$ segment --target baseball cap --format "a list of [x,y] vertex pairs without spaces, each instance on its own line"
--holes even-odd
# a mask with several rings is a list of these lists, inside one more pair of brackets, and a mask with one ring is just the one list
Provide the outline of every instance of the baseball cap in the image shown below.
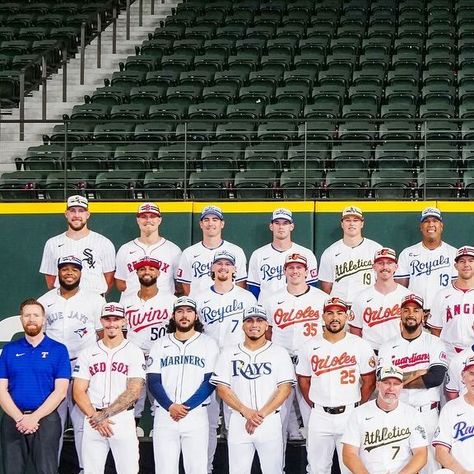
[[182,307],[186,306],[190,307],[196,311],[197,309],[197,305],[195,300],[187,296],[183,296],[176,299],[173,306],[173,312],[180,307]]
[[243,321],[253,317],[258,317],[264,319],[268,322],[268,317],[263,307],[259,305],[255,305],[255,306],[250,307],[245,310],[243,316]]
[[397,258],[395,250],[394,250],[390,248],[386,247],[377,251],[374,256],[374,264],[377,260],[384,259],[388,259],[394,261],[392,262],[397,262]]
[[433,207],[429,207],[422,210],[421,215],[420,222],[422,222],[426,219],[430,217],[434,217],[441,221],[442,223],[443,219],[441,213],[441,211],[437,208]]
[[205,217],[209,215],[213,215],[217,216],[220,220],[224,220],[223,212],[222,211],[219,207],[215,206],[206,206],[202,211],[200,216],[200,220],[204,219]]
[[288,265],[292,263],[299,263],[303,264],[306,268],[308,267],[307,260],[307,258],[303,255],[296,253],[292,253],[294,254],[289,254],[285,259],[284,269]]
[[471,367],[474,366],[474,356],[470,356],[464,361],[464,365],[463,370],[466,370]]
[[161,213],[159,208],[156,204],[149,202],[145,203],[142,203],[139,207],[137,212],[137,216],[139,216],[144,213],[150,213],[155,215],[159,217],[161,217]]
[[80,269],[82,269],[82,261],[78,258],[74,256],[70,255],[69,256],[61,257],[58,260],[57,265],[58,269],[66,265],[73,265],[79,268]]
[[114,302],[110,302],[105,304],[102,308],[101,314],[101,318],[111,316],[120,317],[124,318],[125,316],[125,311],[124,306],[119,303]]
[[221,250],[216,252],[213,259],[213,263],[217,262],[219,260],[227,260],[232,263],[231,264],[235,266],[235,256],[231,253],[226,250]]
[[469,256],[474,257],[474,247],[470,246],[463,246],[457,250],[455,258],[455,262],[457,262],[460,257],[465,256]]
[[403,372],[397,367],[392,365],[390,366],[386,366],[379,369],[378,374],[378,381],[382,381],[389,378],[395,378],[402,382],[403,382]]
[[277,219],[284,219],[290,222],[291,223],[293,223],[292,212],[288,209],[284,208],[280,208],[273,211],[271,223]]
[[162,263],[158,260],[148,256],[145,256],[133,264],[135,270],[137,270],[145,266],[148,266],[160,269]]
[[86,197],[79,195],[72,195],[74,196],[70,196],[67,200],[67,209],[68,209],[72,207],[81,207],[85,209],[88,209],[88,200]]
[[355,216],[361,218],[359,219],[364,219],[362,210],[358,207],[354,206],[349,206],[345,208],[344,208],[342,212],[342,219],[343,219],[348,216]]
[[326,311],[328,308],[333,307],[338,307],[344,310],[344,311],[348,311],[350,309],[350,305],[338,297],[331,297],[325,301],[323,310]]
[[418,305],[419,307],[423,309],[424,305],[424,303],[423,298],[415,294],[408,294],[403,298],[400,306],[402,307],[407,304],[410,303],[414,303]]

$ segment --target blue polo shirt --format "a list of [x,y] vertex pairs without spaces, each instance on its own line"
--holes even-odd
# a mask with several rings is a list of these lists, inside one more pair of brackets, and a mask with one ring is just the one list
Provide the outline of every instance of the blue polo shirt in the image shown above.
[[66,346],[46,336],[38,346],[34,347],[24,338],[9,343],[5,345],[0,356],[0,379],[8,379],[8,390],[15,404],[21,410],[35,410],[44,403],[50,394],[54,391],[56,379],[71,379],[71,369],[68,352]]

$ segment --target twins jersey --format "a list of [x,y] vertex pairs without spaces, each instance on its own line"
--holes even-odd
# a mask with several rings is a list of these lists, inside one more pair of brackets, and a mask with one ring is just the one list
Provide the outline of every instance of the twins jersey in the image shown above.
[[150,350],[153,342],[166,334],[166,328],[172,315],[174,301],[177,298],[172,294],[159,291],[157,295],[145,301],[139,298],[137,293],[133,293],[121,294],[120,303],[125,307],[125,316],[127,320],[127,339],[143,350],[147,354]]
[[413,449],[428,446],[427,435],[419,413],[412,407],[402,402],[392,411],[386,412],[378,407],[374,399],[353,410],[341,442],[359,448],[359,456],[366,469],[371,474],[397,474],[411,460]]
[[360,380],[361,376],[375,371],[376,363],[373,351],[369,343],[361,338],[347,332],[344,338],[335,343],[331,343],[321,336],[312,339],[306,342],[299,353],[298,362],[296,369],[296,374],[311,377],[309,397],[314,404],[330,407],[352,404],[360,401]]
[[[82,260],[82,273],[80,285],[82,288],[90,290],[100,294],[105,294],[108,289],[104,274],[115,271],[115,249],[113,243],[108,239],[102,235],[91,230],[88,235],[78,240],[71,239],[65,233],[52,237],[46,241],[39,272],[48,275],[57,275],[57,265],[58,259],[65,256],[72,255]],[[59,286],[56,278],[55,287]]]
[[272,341],[277,344],[286,348],[291,355],[295,355],[305,341],[320,334],[322,331],[323,322],[322,318],[324,303],[327,298],[327,294],[316,288],[309,286],[307,291],[303,294],[299,295],[291,295],[286,288],[263,297],[260,295],[259,302],[264,308],[269,318],[269,323],[272,328]]
[[216,292],[213,286],[204,291],[197,293],[195,296],[193,291],[190,296],[196,301],[197,305],[199,319],[203,323],[205,334],[213,338],[221,349],[228,346],[235,345],[244,340],[244,334],[242,328],[242,319],[244,310],[256,304],[256,299],[252,293],[236,285],[235,284],[229,292],[222,294]]
[[194,294],[207,290],[213,283],[210,274],[213,259],[216,251],[226,250],[235,256],[236,262],[236,282],[244,281],[247,279],[246,262],[246,257],[242,249],[236,245],[224,240],[219,246],[211,249],[204,246],[201,241],[185,249],[182,254],[176,276],[177,281],[181,283],[190,284]]
[[388,294],[382,294],[373,286],[363,290],[355,297],[352,306],[353,319],[348,323],[354,327],[362,330],[362,337],[369,342],[374,350],[378,350],[383,343],[395,337],[400,334],[400,323],[401,309],[400,305],[404,296],[410,294],[410,291],[402,285],[397,284],[396,289]]
[[445,391],[450,392],[461,394],[464,394],[466,390],[465,384],[462,380],[462,372],[464,368],[464,364],[466,360],[470,357],[474,356],[474,344],[454,356],[449,363],[448,372],[446,379]]
[[430,250],[425,247],[422,242],[418,243],[403,250],[400,254],[398,261],[398,267],[395,278],[409,278],[409,290],[423,298],[427,309],[432,308],[435,299],[441,289],[448,287],[452,279],[457,278],[457,272],[454,267],[454,260],[456,253],[456,249],[443,241],[437,249]]
[[[214,340],[204,334],[198,332],[186,341],[178,341],[174,334],[167,334],[153,345],[148,358],[148,373],[160,374],[163,387],[170,400],[174,403],[181,404],[187,401],[196,391],[203,381],[205,375],[213,372],[218,353],[218,347]],[[154,403],[158,406],[156,399]]]
[[[378,363],[379,367],[394,365],[401,369],[403,373],[426,369],[427,371],[431,366],[440,365],[447,368],[447,358],[445,346],[439,338],[423,331],[416,339],[408,340],[399,336],[386,343],[381,346],[378,356]],[[420,407],[436,401],[440,401],[441,390],[441,386],[436,387],[413,389],[404,389],[400,395],[400,400],[414,407]]]
[[348,302],[352,302],[356,294],[365,288],[374,284],[375,280],[375,273],[372,268],[373,262],[373,257],[376,251],[380,250],[382,246],[376,242],[366,238],[365,237],[357,247],[350,247],[345,244],[342,239],[334,243],[323,252],[320,263],[319,272],[319,280],[332,283],[332,288],[331,295],[338,296]]
[[175,293],[175,284],[174,277],[178,267],[181,251],[177,245],[164,238],[155,244],[151,245],[145,245],[138,238],[122,245],[117,252],[116,261],[116,269],[115,278],[126,281],[126,293],[138,291],[140,286],[134,265],[137,261],[146,256],[158,260],[160,273],[156,283],[160,289],[169,293]]
[[106,408],[113,402],[126,390],[128,378],[138,378],[145,379],[145,361],[143,353],[137,346],[125,339],[120,345],[112,349],[105,346],[102,340],[93,345],[86,348],[80,353],[73,372],[73,377],[90,381],[87,393],[92,404],[96,408]]
[[284,348],[267,341],[264,346],[254,351],[248,349],[242,344],[224,349],[219,358],[211,381],[214,385],[222,384],[230,388],[244,405],[258,411],[271,399],[279,385],[287,383],[295,384],[295,375],[293,366],[290,356]]
[[81,350],[95,343],[97,339],[96,331],[102,329],[100,322],[101,310],[106,301],[103,297],[96,293],[80,288],[76,294],[67,299],[61,296],[59,288],[54,288],[37,299],[45,308],[46,325],[45,326],[46,334],[51,338],[64,344],[67,348],[71,359],[75,359]]

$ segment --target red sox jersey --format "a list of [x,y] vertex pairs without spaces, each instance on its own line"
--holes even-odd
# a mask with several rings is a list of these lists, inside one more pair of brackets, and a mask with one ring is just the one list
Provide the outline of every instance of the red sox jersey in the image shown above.
[[336,343],[332,343],[320,336],[306,342],[299,353],[298,362],[296,369],[296,373],[303,376],[311,377],[309,397],[314,404],[330,407],[352,404],[360,401],[360,382],[361,376],[375,371],[376,363],[374,353],[368,342],[359,337],[347,332],[344,338]]
[[464,383],[462,380],[462,372],[464,368],[464,363],[469,357],[474,356],[474,345],[471,345],[459,353],[454,356],[449,363],[448,371],[446,379],[445,391],[449,392],[461,394],[465,394],[466,388]]
[[178,267],[181,251],[177,245],[164,238],[155,244],[149,246],[144,244],[138,238],[122,245],[117,252],[116,261],[116,269],[115,278],[126,281],[126,293],[138,291],[139,287],[139,283],[136,271],[134,268],[134,263],[146,256],[156,259],[160,265],[160,274],[157,281],[158,286],[160,289],[169,293],[175,293],[175,284],[174,277]]
[[125,339],[120,345],[112,349],[105,346],[102,340],[91,346],[85,349],[80,353],[73,372],[73,377],[90,381],[87,392],[92,405],[96,408],[104,408],[109,406],[122,393],[126,390],[128,378],[138,378],[145,379],[145,361],[143,353],[140,349],[129,341]]
[[[115,249],[113,243],[108,239],[102,235],[91,230],[88,235],[78,240],[67,237],[65,233],[52,237],[46,242],[43,253],[40,269],[40,273],[51,275],[57,275],[57,265],[58,259],[65,256],[72,255],[82,260],[83,265],[80,286],[85,289],[93,291],[100,294],[104,294],[108,289],[104,274],[115,270]],[[56,279],[55,287],[59,286]]]

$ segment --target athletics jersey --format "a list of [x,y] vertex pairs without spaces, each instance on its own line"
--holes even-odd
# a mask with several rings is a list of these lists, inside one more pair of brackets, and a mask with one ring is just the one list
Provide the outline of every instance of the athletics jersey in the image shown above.
[[[447,368],[447,357],[445,345],[439,338],[423,331],[417,338],[410,340],[404,339],[401,335],[387,342],[381,346],[378,356],[378,363],[379,367],[394,365],[401,369],[403,373],[421,370],[428,370],[431,366],[440,365]],[[413,389],[404,389],[400,395],[400,400],[414,407],[420,407],[440,400],[441,391],[442,385],[437,387]]]
[[181,251],[177,245],[164,238],[155,244],[147,245],[143,243],[138,238],[122,245],[117,253],[115,278],[126,281],[126,293],[138,291],[140,286],[134,265],[137,261],[146,256],[156,259],[159,263],[160,274],[157,280],[157,284],[160,289],[169,293],[175,293],[175,283],[174,278],[178,267]]
[[419,413],[412,407],[402,402],[393,410],[386,412],[378,407],[374,399],[353,410],[342,438],[342,443],[359,448],[359,456],[366,469],[371,474],[398,474],[403,467],[409,463],[414,449],[428,446],[427,435]]
[[[78,240],[71,239],[65,233],[52,237],[46,242],[39,271],[43,274],[57,276],[57,270],[58,259],[62,257],[72,255],[82,260],[82,270],[80,286],[85,289],[93,291],[100,294],[106,293],[108,289],[104,274],[115,271],[115,249],[113,243],[108,239],[102,235],[91,230],[88,235]],[[60,286],[56,277],[55,287]]]
[[424,298],[425,309],[431,309],[435,299],[442,289],[448,287],[452,279],[457,278],[457,273],[454,267],[454,260],[456,253],[456,249],[443,241],[437,249],[429,250],[420,242],[412,246],[405,248],[400,254],[398,261],[398,268],[396,272],[395,278],[409,278],[409,290]]
[[360,380],[361,376],[375,371],[376,363],[373,351],[369,344],[361,338],[347,332],[344,338],[334,344],[319,336],[305,343],[299,353],[298,362],[296,369],[296,374],[311,377],[309,396],[310,400],[317,405],[331,407],[352,404],[360,401]]
[[175,294],[159,291],[157,295],[145,301],[139,298],[137,293],[121,294],[120,303],[125,307],[125,316],[127,320],[127,338],[146,353],[150,351],[153,342],[166,334],[166,328],[172,315],[173,308],[173,304],[176,299]]
[[362,329],[362,338],[370,343],[374,350],[378,350],[383,343],[395,337],[400,334],[400,323],[401,309],[400,304],[404,296],[411,293],[408,289],[398,283],[396,289],[388,294],[382,294],[372,286],[361,291],[355,298],[351,307],[353,315],[353,319],[349,321],[350,326],[357,328]]
[[46,319],[45,330],[46,334],[51,338],[66,345],[71,359],[77,358],[79,352],[88,346],[94,344],[97,339],[96,331],[103,329],[100,322],[101,310],[106,301],[103,297],[96,293],[80,288],[76,294],[67,299],[61,296],[59,288],[54,288],[37,299],[44,306]]
[[87,393],[91,402],[94,407],[99,409],[107,407],[113,402],[126,390],[128,378],[138,378],[145,379],[145,361],[143,353],[140,349],[129,341],[125,339],[120,345],[112,349],[105,346],[102,340],[82,351],[79,356],[73,371],[73,377],[90,381]]
[[205,334],[213,338],[221,349],[228,346],[235,345],[244,340],[244,333],[242,327],[242,319],[244,310],[250,307],[255,306],[256,300],[252,293],[234,284],[232,289],[226,293],[222,294],[216,292],[213,286],[194,295],[192,291],[190,297],[196,301],[199,319],[203,323]]
[[244,405],[258,411],[271,399],[279,385],[286,383],[295,384],[294,368],[289,355],[284,348],[267,341],[265,345],[254,351],[247,349],[243,343],[224,349],[219,358],[213,375],[210,382],[215,385],[222,384],[230,388]]
[[365,288],[374,284],[376,275],[372,268],[374,253],[383,247],[376,242],[366,238],[365,237],[357,247],[350,247],[345,244],[342,239],[334,243],[323,252],[320,263],[319,272],[319,280],[322,281],[332,283],[331,295],[340,297],[349,303],[353,301],[356,294]]
[[296,296],[289,293],[286,288],[263,297],[260,295],[259,302],[264,308],[269,318],[269,323],[272,328],[272,341],[277,344],[286,348],[291,355],[295,355],[305,341],[320,334],[322,331],[323,322],[322,318],[324,303],[327,298],[327,294],[313,287],[308,287],[308,290],[303,294]]
[[462,380],[462,372],[464,368],[464,364],[466,360],[470,357],[474,356],[474,344],[473,344],[454,356],[451,360],[449,364],[446,380],[445,391],[450,392],[457,393],[461,395],[466,392],[466,388],[464,383]]

